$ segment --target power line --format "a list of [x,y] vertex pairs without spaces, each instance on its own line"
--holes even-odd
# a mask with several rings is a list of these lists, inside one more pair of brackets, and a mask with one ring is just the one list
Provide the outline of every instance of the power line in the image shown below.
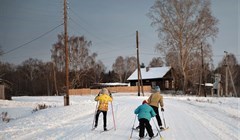
[[14,51],[23,47],[39,39],[53,31],[59,27],[63,25],[63,23],[61,24],[46,32],[35,38],[30,41],[23,44],[19,46],[4,53],[2,54],[4,55]]
[[92,24],[88,22],[81,17],[70,7],[69,8],[69,9],[79,20],[84,22],[85,24],[89,26],[90,25],[92,29],[94,27],[91,25]]
[[77,22],[71,18],[69,18],[71,21],[80,27],[84,30],[89,34],[96,38],[97,39],[101,40],[102,41],[107,44],[112,45],[110,46],[114,46],[114,44],[106,40],[104,40],[91,32],[85,28]]
[[[88,29],[86,28],[78,22],[69,16],[69,19],[75,24],[79,27],[81,28],[87,33],[93,37],[101,41],[106,44],[112,46],[110,47],[115,46],[116,46],[115,43],[109,41],[104,39],[103,38],[98,36],[92,32]],[[79,16],[80,15],[76,13],[78,12],[75,12],[70,6],[69,10],[70,8],[71,13],[74,13],[72,14],[76,16],[79,21],[83,21],[86,25],[91,26],[91,28],[93,28],[97,29],[88,22]],[[121,39],[135,36],[135,33],[133,33],[129,35],[123,35],[116,38]],[[107,47],[109,47],[108,45]]]

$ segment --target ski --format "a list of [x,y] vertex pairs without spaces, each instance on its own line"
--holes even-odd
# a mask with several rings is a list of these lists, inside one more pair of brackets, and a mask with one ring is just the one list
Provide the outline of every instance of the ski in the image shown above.
[[115,128],[111,128],[109,129],[100,131],[100,133],[106,132],[111,130]]
[[132,128],[132,130],[138,131],[140,130],[136,128]]
[[169,127],[167,127],[163,129],[160,129],[160,132],[165,131],[169,129]]
[[142,140],[148,136],[147,132],[143,138],[139,138],[139,140]]
[[158,132],[157,134],[150,138],[148,139],[151,140],[157,137],[158,136]]

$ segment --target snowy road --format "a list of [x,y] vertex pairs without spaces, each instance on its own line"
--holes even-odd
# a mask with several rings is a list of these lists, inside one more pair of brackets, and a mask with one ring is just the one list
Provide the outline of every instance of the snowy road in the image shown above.
[[[66,107],[62,107],[62,97],[48,97],[44,98],[30,97],[16,97],[13,101],[9,102],[0,100],[0,112],[7,111],[13,119],[8,123],[0,122],[0,139],[5,140],[11,140],[15,139],[24,140],[34,139],[47,140],[97,140],[128,140],[131,133],[131,128],[133,124],[135,116],[133,113],[134,109],[145,99],[149,96],[142,97],[130,96],[119,96],[115,95],[113,104],[115,119],[117,129],[101,133],[102,129],[102,115],[100,115],[98,128],[92,132],[91,129],[93,122],[93,114],[97,103],[93,100],[94,96],[74,96],[70,97],[70,101],[71,105]],[[170,127],[169,130],[162,132],[161,134],[165,140],[236,140],[240,140],[240,120],[239,99],[235,98],[228,99],[224,98],[175,97],[166,96],[164,97],[165,109],[164,115],[165,117],[166,125]],[[33,107],[38,102],[43,102],[47,104],[54,104],[58,107],[49,108],[33,113],[29,113]],[[108,129],[114,128],[111,106],[110,104],[108,114]],[[138,132],[133,131],[133,139],[138,139]],[[153,120],[151,122],[154,132],[157,133]],[[134,125],[138,125],[137,119]],[[161,119],[163,114],[160,111]],[[155,117],[154,120],[156,122]]]

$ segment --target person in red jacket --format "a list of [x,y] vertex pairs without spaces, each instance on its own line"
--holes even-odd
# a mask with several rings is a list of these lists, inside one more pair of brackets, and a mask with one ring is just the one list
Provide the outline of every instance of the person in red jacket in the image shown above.
[[107,116],[108,106],[108,102],[112,102],[113,99],[112,98],[111,94],[109,94],[109,92],[106,88],[102,88],[104,89],[101,89],[100,93],[95,97],[95,101],[98,101],[99,102],[98,109],[95,116],[95,127],[94,125],[95,129],[98,125],[98,121],[99,115],[101,113],[103,113],[103,123],[104,131],[107,131]]

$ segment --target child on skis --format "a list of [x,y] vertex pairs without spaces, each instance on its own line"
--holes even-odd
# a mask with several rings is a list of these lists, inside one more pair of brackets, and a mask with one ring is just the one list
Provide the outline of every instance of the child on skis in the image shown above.
[[138,114],[139,125],[140,129],[139,134],[140,139],[142,139],[144,137],[144,133],[145,129],[145,127],[147,131],[150,138],[151,136],[151,139],[154,135],[152,128],[150,123],[149,123],[151,118],[155,116],[156,114],[151,106],[148,105],[146,100],[145,99],[142,103],[142,105],[138,106],[137,109],[135,109],[134,113],[137,114]]
[[[155,116],[157,120],[159,128],[161,129],[159,130],[163,130],[166,129],[162,126],[162,122],[159,114],[159,103],[160,105],[162,113],[164,110],[163,98],[161,94],[160,93],[160,88],[159,86],[155,86],[153,90],[153,92],[150,96],[147,101],[148,101],[148,103],[153,109],[156,114],[156,116]],[[134,128],[138,130],[139,128],[139,126],[136,126],[138,127]]]
[[108,102],[112,102],[113,98],[112,100],[111,92],[110,94],[109,92],[106,88],[102,88],[104,89],[101,89],[100,93],[95,97],[95,101],[98,101],[99,103],[98,109],[95,116],[95,124],[94,128],[96,128],[98,124],[98,120],[100,112],[101,113],[103,113],[103,123],[104,123],[103,125],[104,131],[107,131],[107,116],[108,106]]

